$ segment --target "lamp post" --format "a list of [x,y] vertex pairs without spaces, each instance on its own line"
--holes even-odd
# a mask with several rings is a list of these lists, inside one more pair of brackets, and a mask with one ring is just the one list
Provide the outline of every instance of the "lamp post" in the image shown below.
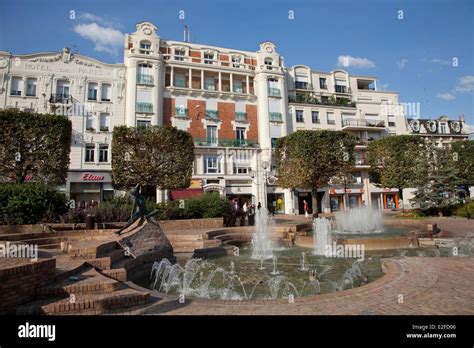
[[[273,174],[272,176],[269,164],[266,160],[261,163],[262,170],[251,170],[250,175],[254,184],[258,186],[258,185],[263,184],[263,191],[264,199],[263,206],[266,207],[267,197],[267,184],[271,185],[275,183],[276,178]],[[261,184],[258,178],[259,173],[263,173],[263,177],[264,179],[262,183]]]

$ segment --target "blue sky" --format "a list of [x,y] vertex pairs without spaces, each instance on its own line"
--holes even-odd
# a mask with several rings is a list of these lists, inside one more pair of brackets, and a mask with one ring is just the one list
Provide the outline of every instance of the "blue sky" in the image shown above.
[[[123,62],[122,33],[133,32],[137,22],[148,20],[159,26],[159,35],[165,39],[182,40],[184,24],[191,28],[191,42],[256,51],[260,41],[271,40],[283,56],[287,67],[297,64],[307,65],[318,71],[330,71],[336,68],[339,56],[350,56],[350,73],[377,76],[379,88],[398,91],[402,102],[420,103],[422,117],[431,118],[444,114],[456,119],[462,113],[469,124],[474,124],[474,0],[420,0],[398,1],[391,0],[277,1],[241,0],[237,1],[199,0],[186,1],[138,0],[133,1],[87,0],[48,1],[44,0],[0,0],[0,49],[17,53],[58,50],[67,45],[80,53],[108,62]],[[179,10],[184,10],[185,20],[179,18]],[[458,67],[452,66],[453,58],[457,58]],[[294,11],[294,19],[289,19],[289,11]],[[75,18],[71,19],[71,11],[75,11]]]

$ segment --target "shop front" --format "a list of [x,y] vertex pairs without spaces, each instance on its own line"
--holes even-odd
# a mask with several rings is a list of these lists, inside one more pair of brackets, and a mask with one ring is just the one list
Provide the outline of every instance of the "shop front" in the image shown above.
[[383,203],[384,209],[398,209],[399,205],[398,192],[386,192],[384,193],[383,194]]
[[85,207],[89,205],[94,205],[98,203],[112,199],[114,196],[114,190],[112,186],[112,181],[110,172],[69,172],[67,181],[66,190],[69,194],[70,198],[75,201],[77,207]]
[[365,205],[365,203],[363,200],[363,194],[364,190],[356,188],[346,189],[340,189],[330,188],[329,193],[329,197],[331,212],[340,211],[346,209],[352,209],[361,207]]

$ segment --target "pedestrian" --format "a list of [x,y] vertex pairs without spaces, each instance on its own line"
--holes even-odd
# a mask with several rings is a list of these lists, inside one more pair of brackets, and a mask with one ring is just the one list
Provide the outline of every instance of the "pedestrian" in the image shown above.
[[308,204],[306,200],[303,200],[303,201],[305,216],[307,218],[309,217],[308,210]]
[[246,201],[243,206],[243,212],[246,214],[248,210],[248,206]]
[[261,204],[262,203],[258,202],[257,209],[260,210],[261,208]]

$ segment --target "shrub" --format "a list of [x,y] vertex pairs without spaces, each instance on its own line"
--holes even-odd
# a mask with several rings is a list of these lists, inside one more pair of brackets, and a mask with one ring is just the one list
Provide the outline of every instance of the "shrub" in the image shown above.
[[0,186],[0,224],[34,224],[39,222],[58,221],[60,215],[67,211],[65,195],[57,191],[53,188],[47,185],[40,183],[25,183],[21,184],[9,183],[2,183]]
[[462,217],[468,218],[469,219],[474,218],[474,201],[470,201],[465,204],[461,206],[459,206],[455,212],[455,215]]

